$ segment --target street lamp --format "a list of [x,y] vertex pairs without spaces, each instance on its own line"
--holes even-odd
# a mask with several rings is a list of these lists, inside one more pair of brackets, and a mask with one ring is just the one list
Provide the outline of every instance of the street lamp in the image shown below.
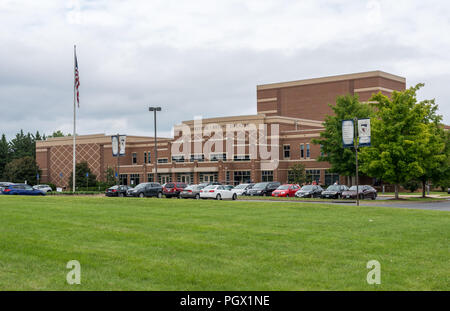
[[154,182],[158,182],[157,163],[157,136],[156,117],[156,113],[157,111],[161,111],[161,107],[149,107],[149,111],[153,111],[154,113],[154,161],[155,173]]

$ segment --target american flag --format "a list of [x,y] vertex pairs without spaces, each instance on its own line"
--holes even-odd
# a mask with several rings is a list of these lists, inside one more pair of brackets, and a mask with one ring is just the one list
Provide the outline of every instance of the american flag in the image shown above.
[[75,66],[74,73],[75,71],[74,87],[76,91],[77,101],[78,107],[79,109],[79,88],[80,84],[79,79],[78,64],[76,54],[76,50],[75,53]]

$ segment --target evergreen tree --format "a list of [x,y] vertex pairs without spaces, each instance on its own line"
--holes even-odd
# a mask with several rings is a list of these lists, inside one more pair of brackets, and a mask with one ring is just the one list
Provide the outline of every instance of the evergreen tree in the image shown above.
[[4,179],[4,172],[5,166],[9,163],[10,159],[10,147],[5,135],[3,134],[0,141],[0,179]]

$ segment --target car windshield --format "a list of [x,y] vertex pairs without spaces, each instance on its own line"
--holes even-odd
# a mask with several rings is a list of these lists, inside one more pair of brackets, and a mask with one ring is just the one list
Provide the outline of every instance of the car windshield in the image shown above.
[[308,185],[303,187],[300,189],[303,191],[309,191],[313,190],[313,186],[312,185]]
[[289,185],[282,185],[278,187],[277,190],[288,190],[289,189]]
[[109,188],[111,189],[118,189],[118,186],[116,185],[111,187]]
[[166,184],[165,188],[174,188],[175,185],[171,183],[167,184]]
[[205,187],[204,190],[211,190],[216,188],[218,186],[212,185]]
[[145,188],[146,184],[142,184],[144,183],[138,185],[134,188],[137,189]]
[[265,187],[269,184],[267,183],[258,183],[254,185],[252,189],[257,189],[255,190],[262,189],[267,188]]
[[241,185],[237,185],[234,189],[245,189],[247,186],[247,184],[239,184]]
[[[356,191],[357,190],[357,186],[351,186],[349,190],[352,191]],[[359,190],[362,190],[362,188],[363,187],[359,186]]]
[[339,191],[340,190],[339,186],[329,186],[327,189],[327,191]]

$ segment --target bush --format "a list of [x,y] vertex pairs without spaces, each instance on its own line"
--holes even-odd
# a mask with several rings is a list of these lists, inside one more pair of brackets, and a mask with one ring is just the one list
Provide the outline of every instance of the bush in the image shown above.
[[411,192],[415,192],[420,187],[420,183],[416,180],[411,180],[401,185],[405,188],[405,189],[410,191]]
[[56,191],[56,185],[52,183],[45,183],[53,190],[51,191]]

